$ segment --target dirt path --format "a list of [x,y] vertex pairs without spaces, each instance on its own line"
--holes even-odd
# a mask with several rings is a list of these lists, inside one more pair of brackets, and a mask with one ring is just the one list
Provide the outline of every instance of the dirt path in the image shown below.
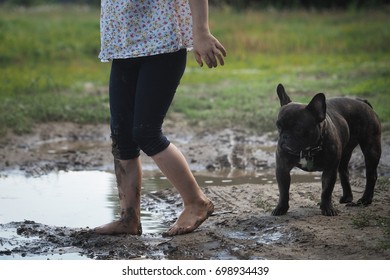
[[[228,186],[208,186],[203,189],[216,205],[216,212],[195,233],[171,238],[164,238],[159,234],[147,234],[140,236],[97,236],[83,229],[49,226],[30,221],[18,221],[0,225],[0,258],[27,257],[61,258],[84,257],[98,259],[160,258],[175,259],[390,259],[390,215],[389,142],[384,141],[384,155],[381,163],[379,179],[372,206],[362,208],[335,204],[341,215],[334,217],[321,216],[319,208],[320,183],[294,183],[291,189],[290,211],[287,216],[273,217],[270,212],[277,202],[278,194],[276,184],[248,184]],[[0,176],[6,176],[7,172],[18,169],[28,176],[37,176],[58,170],[79,170],[112,169],[107,125],[83,126],[66,123],[41,125],[34,130],[34,134],[22,136],[9,135],[0,141]],[[213,133],[191,131],[187,125],[172,121],[167,123],[166,133],[184,152],[192,168],[198,170],[240,169],[273,172],[276,134],[250,136],[244,131],[227,129]],[[352,168],[360,172],[355,172],[352,181],[355,198],[360,198],[364,188],[364,178],[360,175],[363,162],[358,152],[352,159]],[[178,196],[173,190],[165,190],[153,195],[167,202],[167,207],[164,211],[178,213],[181,209]],[[338,183],[334,192],[334,202],[339,200],[341,188]],[[152,164],[147,158],[143,157],[144,164]],[[172,220],[167,217],[166,224],[171,224]]]

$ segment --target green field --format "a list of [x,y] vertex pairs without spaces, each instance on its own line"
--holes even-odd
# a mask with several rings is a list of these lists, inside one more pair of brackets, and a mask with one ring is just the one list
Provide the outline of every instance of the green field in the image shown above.
[[[228,51],[225,66],[212,69],[198,67],[190,52],[188,66],[171,110],[188,119],[193,126],[219,128],[227,126],[265,131],[274,130],[274,122],[279,105],[275,90],[278,83],[283,83],[293,100],[307,102],[315,92],[323,92],[328,96],[358,96],[368,99],[373,105],[385,126],[390,122],[390,18],[387,11],[329,12],[291,11],[279,11],[275,10],[236,12],[228,8],[219,10],[211,9],[210,14],[210,23],[213,34],[223,43]],[[97,57],[100,45],[99,36],[99,10],[95,8],[75,6],[44,6],[26,9],[0,7],[0,135],[9,130],[19,133],[29,132],[35,123],[51,121],[69,121],[81,123],[107,123],[109,119],[107,88],[110,64],[100,62]]]

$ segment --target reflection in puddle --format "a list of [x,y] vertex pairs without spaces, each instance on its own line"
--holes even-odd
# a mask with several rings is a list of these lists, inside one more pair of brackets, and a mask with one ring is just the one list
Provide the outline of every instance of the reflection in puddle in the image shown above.
[[[44,224],[56,226],[77,227],[88,227],[92,228],[101,225],[117,218],[119,212],[118,207],[118,196],[115,184],[115,179],[113,174],[108,172],[96,171],[61,172],[53,173],[39,177],[28,177],[18,174],[9,174],[5,177],[0,177],[0,200],[1,204],[0,215],[0,223],[6,223],[14,221],[32,220]],[[142,222],[145,233],[159,232],[165,228],[160,222],[157,212],[142,211]],[[155,180],[145,180],[145,188],[149,191],[160,189],[160,186],[155,184]]]
[[[73,227],[88,227],[92,228],[101,225],[118,218],[119,208],[115,177],[111,172],[99,171],[77,171],[67,172],[61,171],[38,177],[26,177],[22,174],[16,172],[0,175],[0,223],[4,224],[8,222],[30,220],[47,225]],[[164,231],[167,226],[163,222],[162,216],[169,203],[152,194],[167,188],[171,188],[170,182],[157,171],[145,171],[142,186],[142,225],[144,233],[155,233]],[[233,172],[225,173],[204,173],[198,172],[194,175],[201,186],[214,185],[222,186],[227,185],[275,183],[275,179],[273,174]],[[318,178],[305,175],[294,175],[295,180],[304,181],[312,181]],[[174,219],[178,213],[174,213],[169,219]]]
[[[37,177],[27,177],[17,172],[12,172],[5,174],[0,174],[0,225],[12,222],[18,222],[29,220],[51,226],[75,228],[95,227],[117,219],[119,211],[119,203],[114,173],[102,171],[76,171],[68,172],[60,171]],[[178,216],[181,203],[181,199],[167,201],[169,198],[158,196],[164,189],[172,188],[168,180],[159,172],[152,170],[145,170],[142,186],[141,217],[143,233],[160,233],[167,229],[168,225]],[[195,172],[195,176],[200,186],[209,186],[216,185],[221,186],[247,184],[258,184],[275,183],[274,174],[264,173],[248,173],[235,171],[225,173]],[[25,237],[18,235],[15,228],[11,229],[0,227],[0,251],[14,250],[19,241],[23,241]],[[33,256],[26,255],[22,256],[1,254],[0,259],[86,259],[86,256],[82,256],[75,252],[68,252],[64,255],[60,252],[51,252],[50,254]],[[269,243],[276,242],[284,236],[278,231],[272,231],[260,236],[249,236],[243,233],[234,232],[232,238],[256,239],[258,243]],[[294,180],[304,182],[317,181],[319,177],[295,174]],[[31,242],[40,237],[29,237],[27,242]]]
[[[77,171],[67,172],[61,171],[38,177],[27,177],[17,172],[0,175],[0,223],[4,224],[14,221],[30,220],[47,225],[73,227],[88,227],[93,228],[118,218],[119,208],[115,177],[112,172],[96,171]],[[156,233],[164,231],[167,226],[163,220],[167,221],[164,211],[167,207],[166,202],[153,194],[167,188],[171,188],[169,181],[157,171],[145,171],[142,186],[142,193],[141,218],[144,233]],[[196,172],[195,175],[198,182],[201,186],[216,185],[222,186],[229,185],[274,183],[274,175],[265,173],[246,173],[240,172],[218,173]],[[300,175],[294,175],[294,179],[302,182],[317,180],[314,176]],[[178,213],[174,213],[168,220],[174,219]]]

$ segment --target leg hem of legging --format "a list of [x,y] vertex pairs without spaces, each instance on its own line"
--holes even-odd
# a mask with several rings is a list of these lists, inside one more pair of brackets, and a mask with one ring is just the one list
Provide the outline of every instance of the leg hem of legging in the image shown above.
[[168,148],[168,146],[171,144],[168,140],[168,142],[155,149],[154,150],[154,151],[150,153],[145,153],[150,157],[152,157],[158,154]]
[[136,155],[124,156],[122,156],[117,154],[115,155],[113,154],[114,159],[123,160],[130,160],[135,159],[140,157],[140,153]]

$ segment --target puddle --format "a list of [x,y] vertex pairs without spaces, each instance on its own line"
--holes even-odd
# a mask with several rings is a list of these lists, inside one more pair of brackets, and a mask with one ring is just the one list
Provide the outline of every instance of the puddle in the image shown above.
[[[46,225],[73,227],[95,227],[118,218],[119,208],[115,177],[113,173],[104,171],[60,171],[37,177],[27,177],[17,171],[0,175],[0,225],[14,221],[32,220]],[[165,210],[164,200],[157,197],[153,193],[172,187],[167,179],[156,171],[145,171],[142,186],[143,199],[142,220],[143,228],[145,233],[155,233],[163,231],[166,227],[160,222],[161,218],[158,213]],[[200,186],[215,185],[227,185],[275,183],[274,175],[267,173],[247,173],[238,171],[236,172],[220,172],[216,173],[196,172],[195,176]],[[295,174],[293,177],[294,181],[306,182],[317,181],[320,177]]]
[[[37,177],[28,177],[17,171],[0,174],[0,252],[0,259],[55,259],[59,260],[72,259],[88,259],[88,257],[80,255],[77,251],[67,250],[67,254],[55,251],[42,255],[8,255],[4,253],[13,250],[22,243],[30,243],[40,238],[35,236],[24,236],[17,233],[16,227],[7,227],[7,224],[14,222],[33,221],[40,224],[56,227],[79,228],[93,228],[118,218],[119,206],[115,177],[112,172],[102,171],[60,171]],[[169,198],[160,195],[163,190],[172,187],[167,179],[158,171],[145,170],[143,179],[141,207],[141,219],[144,234],[153,234],[163,232],[179,213],[177,207],[181,207],[181,199]],[[257,172],[251,173],[236,171],[212,173],[206,172],[194,172],[197,181],[201,186],[214,185],[224,186],[230,185],[274,183],[275,179],[273,174]],[[279,231],[273,231],[261,236],[252,236],[241,233],[232,233],[232,238],[254,240],[259,243],[269,243],[276,242],[283,237]],[[295,174],[293,180],[303,182],[320,180],[318,176]]]
[[[114,173],[99,171],[81,171],[65,172],[61,171],[38,177],[26,177],[18,172],[8,173],[0,176],[0,224],[6,224],[12,222],[29,220],[52,226],[75,228],[95,227],[117,219],[119,214],[119,205]],[[141,216],[144,233],[158,233],[167,229],[167,218],[164,212],[167,203],[162,200],[155,201],[152,196],[143,196]],[[39,237],[24,237],[18,234],[15,228],[8,229],[0,226],[0,251],[12,250],[21,242],[32,242]],[[143,186],[143,192],[152,194],[157,191],[169,186],[166,179],[153,178],[144,179]],[[52,253],[46,256],[32,256],[33,259],[70,259],[87,258],[80,256],[75,257],[75,253],[68,254]],[[15,256],[0,255],[0,259],[15,259]],[[27,260],[30,256],[19,256]]]
[[[79,227],[88,227],[92,228],[118,218],[119,208],[115,177],[113,173],[104,171],[60,171],[37,177],[27,177],[20,173],[14,172],[0,175],[0,224],[18,221],[31,220],[40,223],[54,226]],[[171,187],[167,179],[160,173],[156,171],[145,171],[142,186],[142,208],[141,212],[143,229],[143,233],[157,233],[165,230],[166,226],[162,221],[162,216],[167,202],[154,194]],[[275,183],[274,175],[260,172],[252,173],[237,171],[235,172],[220,172],[216,173],[206,172],[194,172],[195,176],[200,186],[215,185],[227,185]],[[302,182],[311,182],[321,179],[316,175],[303,175],[295,174],[292,180]]]
[[[0,223],[3,224],[15,221],[32,220],[40,223],[54,226],[79,227],[88,227],[92,228],[101,225],[117,218],[119,211],[118,197],[114,175],[110,172],[96,171],[79,171],[65,172],[61,171],[38,177],[26,177],[16,172],[0,177]],[[166,227],[159,222],[161,217],[155,212],[143,210],[141,214],[144,232],[149,233],[161,232]],[[147,193],[162,189],[167,180],[145,179],[143,183],[143,191]]]

